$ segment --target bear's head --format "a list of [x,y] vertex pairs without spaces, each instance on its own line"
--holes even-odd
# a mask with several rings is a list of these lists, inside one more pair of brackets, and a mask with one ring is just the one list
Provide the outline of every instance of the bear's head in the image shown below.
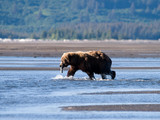
[[69,64],[69,53],[64,53],[61,58],[60,68],[60,72],[63,73],[63,68],[68,66]]
[[84,54],[85,53],[77,52],[67,52],[69,53],[64,53],[61,58],[60,68],[60,72],[63,73],[63,68],[69,66],[67,65],[77,66],[83,61],[84,63],[84,56],[83,58]]

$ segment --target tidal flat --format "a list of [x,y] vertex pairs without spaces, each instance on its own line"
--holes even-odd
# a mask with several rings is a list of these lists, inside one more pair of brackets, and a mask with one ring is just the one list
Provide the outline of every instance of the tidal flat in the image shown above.
[[116,79],[112,81],[108,75],[106,80],[101,79],[100,75],[95,75],[96,80],[89,80],[87,74],[80,71],[78,71],[74,77],[66,77],[67,68],[62,75],[59,70],[60,57],[29,57],[1,56],[0,59],[0,107],[0,119],[11,120],[27,120],[31,119],[38,120],[52,120],[56,119],[59,120],[82,119],[89,120],[108,119],[113,120],[118,119],[131,119],[138,120],[155,119],[160,120],[160,112],[159,108],[160,104],[160,58],[146,57],[148,58],[123,58],[125,57],[117,58],[111,58],[113,62],[113,68],[117,73]]

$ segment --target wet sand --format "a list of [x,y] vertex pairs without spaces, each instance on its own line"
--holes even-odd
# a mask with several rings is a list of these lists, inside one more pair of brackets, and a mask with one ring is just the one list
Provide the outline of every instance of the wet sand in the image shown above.
[[141,111],[160,112],[160,104],[129,104],[125,105],[96,105],[80,106],[72,106],[62,107],[62,110],[67,111]]
[[82,93],[82,95],[104,95],[117,94],[160,94],[160,91],[159,90],[155,91],[157,90],[153,91],[115,91],[117,92],[114,91],[102,92],[88,93]]
[[23,56],[42,57],[60,57],[64,52],[77,51],[85,51],[96,50],[100,50],[104,52],[111,57],[160,57],[160,41],[51,41],[42,42],[36,41],[38,42],[23,42],[25,43],[17,42],[7,42],[9,43],[1,42],[0,45],[0,56]]

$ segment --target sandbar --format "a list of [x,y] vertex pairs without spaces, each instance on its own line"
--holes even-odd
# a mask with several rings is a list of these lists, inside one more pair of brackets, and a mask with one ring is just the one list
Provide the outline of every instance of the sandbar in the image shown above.
[[105,53],[110,57],[160,57],[160,41],[140,41],[135,40],[131,41],[111,41],[107,40],[109,41],[44,41],[24,42],[0,42],[0,56],[22,56],[41,57],[60,57],[64,52],[85,51],[99,50]]
[[67,111],[137,111],[135,112],[140,111],[155,112],[160,112],[160,104],[124,104],[120,105],[94,105],[78,106],[72,106],[62,107],[61,106],[62,110]]

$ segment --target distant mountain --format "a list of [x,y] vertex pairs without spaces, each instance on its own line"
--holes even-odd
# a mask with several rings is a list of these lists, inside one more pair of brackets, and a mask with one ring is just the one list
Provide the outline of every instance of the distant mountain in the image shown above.
[[[86,25],[90,28],[93,29],[94,24],[98,27],[102,26],[103,23],[105,26],[116,27],[112,24],[115,23],[118,25],[129,25],[129,23],[137,25],[138,22],[139,26],[143,27],[147,25],[152,25],[152,28],[148,27],[146,28],[154,29],[155,24],[159,25],[160,21],[160,0],[0,0],[0,37],[7,36],[9,37],[9,34],[12,33],[10,37],[14,37],[14,33],[17,39],[17,36],[22,37],[22,36],[27,37],[40,37],[40,36],[44,37],[55,38],[54,36],[48,34],[49,31],[55,32],[55,30],[61,31],[63,26],[64,26],[71,31],[77,27],[74,26],[79,26],[81,30],[85,27],[81,27]],[[160,37],[156,35],[160,32],[160,31],[155,28],[154,37],[150,37],[149,39],[157,39]],[[112,28],[106,30],[116,34]],[[46,31],[48,36],[43,35]],[[88,25],[88,23],[92,24],[90,27]],[[94,34],[98,32],[93,30]],[[113,38],[113,34],[109,37]],[[96,29],[101,31],[101,28]],[[123,39],[124,35],[121,35]],[[105,34],[110,34],[106,32]],[[130,38],[129,36],[125,38]],[[54,35],[56,34],[58,33],[54,33]],[[140,38],[142,37],[137,37]]]

